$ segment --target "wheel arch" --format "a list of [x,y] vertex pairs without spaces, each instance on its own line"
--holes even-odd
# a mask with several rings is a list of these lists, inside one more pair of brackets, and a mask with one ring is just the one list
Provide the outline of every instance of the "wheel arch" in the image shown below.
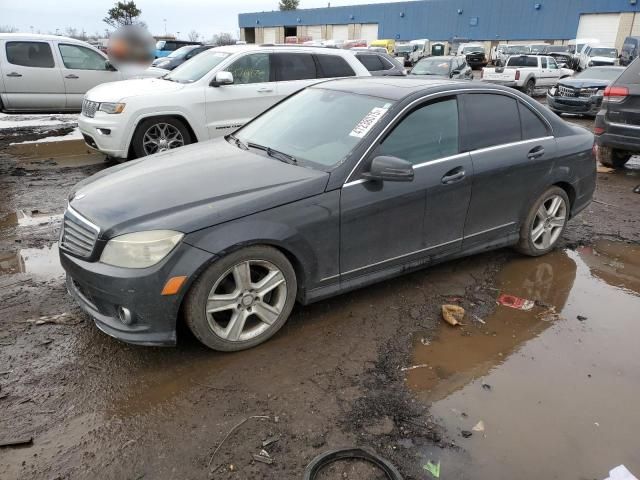
[[154,112],[149,112],[138,117],[130,130],[130,134],[128,138],[128,144],[126,149],[127,153],[127,158],[132,158],[133,152],[133,139],[141,123],[146,120],[159,117],[176,119],[182,122],[189,132],[193,140],[193,143],[199,142],[200,140],[191,124],[187,118],[183,113],[177,112],[160,113]]

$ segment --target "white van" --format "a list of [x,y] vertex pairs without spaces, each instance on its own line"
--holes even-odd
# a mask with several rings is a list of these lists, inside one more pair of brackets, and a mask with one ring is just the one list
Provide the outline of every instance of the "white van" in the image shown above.
[[[117,81],[133,76],[119,71],[110,64],[105,54],[96,48],[85,42],[70,38],[52,35],[0,33],[0,111],[14,112],[25,111],[79,111],[86,92],[97,85],[107,82]],[[139,76],[160,76],[167,71],[158,72],[141,70]]]

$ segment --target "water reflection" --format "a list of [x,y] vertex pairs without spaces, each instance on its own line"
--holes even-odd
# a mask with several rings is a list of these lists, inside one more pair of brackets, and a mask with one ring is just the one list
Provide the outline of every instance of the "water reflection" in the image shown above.
[[63,276],[64,272],[60,264],[58,254],[58,246],[55,242],[53,245],[41,248],[29,248],[7,253],[0,253],[0,275],[8,275],[20,273],[25,273],[32,274],[36,279],[47,280],[59,278]]

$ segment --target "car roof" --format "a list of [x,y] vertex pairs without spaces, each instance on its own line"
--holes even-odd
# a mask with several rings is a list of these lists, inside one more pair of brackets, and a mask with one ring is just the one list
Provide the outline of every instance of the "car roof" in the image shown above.
[[374,77],[355,77],[325,81],[309,88],[320,88],[371,96],[397,101],[417,93],[431,91],[435,92],[448,86],[461,90],[469,88],[491,91],[511,91],[506,87],[478,82],[460,81],[445,79],[427,79],[389,76],[383,77]]
[[80,44],[89,44],[85,41],[64,36],[48,34],[15,33],[0,33],[0,39],[9,40],[19,40],[42,41],[50,41],[55,40],[59,41],[72,42]]
[[431,56],[422,58],[420,61],[428,59],[445,60],[450,60],[458,58],[463,58],[459,56],[449,55],[444,55],[442,56]]
[[212,50],[231,54],[270,49],[273,49],[277,51],[298,51],[320,53],[328,53],[342,55],[354,54],[347,50],[336,48],[329,48],[322,46],[303,45],[295,44],[248,44],[246,45],[233,45],[216,47],[211,49]]

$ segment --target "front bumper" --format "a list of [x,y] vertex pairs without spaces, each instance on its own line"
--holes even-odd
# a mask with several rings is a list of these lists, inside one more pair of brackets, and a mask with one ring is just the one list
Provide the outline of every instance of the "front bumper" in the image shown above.
[[[96,262],[89,262],[72,256],[61,250],[60,261],[67,274],[67,289],[82,309],[91,316],[98,328],[108,335],[129,343],[141,345],[170,346],[176,344],[176,323],[182,301],[191,284],[201,271],[215,259],[214,255],[189,245],[183,242],[164,260],[155,266],[143,269],[131,269],[115,267]],[[187,282],[176,295],[162,296],[161,291],[169,278],[184,275],[188,277]],[[118,307],[123,307],[131,311],[132,317],[130,324],[125,324],[118,315]]]
[[547,93],[547,104],[549,108],[555,111],[563,113],[570,113],[592,115],[596,115],[600,109],[602,102],[602,96],[594,96],[587,98],[553,96]]
[[[102,112],[97,112],[94,118],[87,117],[83,115],[78,116],[78,127],[88,146],[112,157],[121,158],[127,158],[128,154],[127,149],[127,143],[128,137],[125,127],[126,123],[122,113],[114,115],[106,114]],[[110,130],[109,134],[104,133],[105,130]]]

